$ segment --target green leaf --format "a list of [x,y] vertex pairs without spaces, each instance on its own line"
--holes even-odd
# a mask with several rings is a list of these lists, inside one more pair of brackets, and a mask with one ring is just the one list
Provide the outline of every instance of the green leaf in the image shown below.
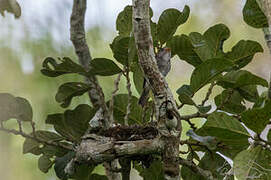
[[215,112],[208,116],[208,117],[206,122],[201,129],[198,130],[197,133],[203,136],[205,135],[212,136],[217,138],[219,142],[222,142],[227,147],[216,149],[221,152],[225,155],[229,157],[233,157],[235,154],[248,147],[248,138],[250,135],[237,119],[226,114],[227,113],[219,112]]
[[230,52],[226,53],[225,57],[229,59],[234,62],[237,66],[237,69],[239,69],[245,66],[249,63],[250,63],[254,56],[257,52],[263,52],[263,49],[261,45],[257,42],[249,40],[245,41],[246,40],[241,40],[234,46]]
[[159,42],[158,35],[158,31],[157,33],[158,29],[157,27],[158,27],[157,23],[156,23],[151,20],[150,23],[151,33],[153,41],[154,48],[155,47],[159,47],[159,43],[157,42]]
[[[64,156],[67,152],[67,150],[60,147],[47,145],[44,145],[41,149],[40,147],[40,151],[43,152],[41,153],[47,156],[48,157],[53,157],[55,156],[60,157]],[[59,142],[60,144],[68,146],[70,146],[72,145],[65,142]]]
[[128,61],[130,67],[132,63],[138,63],[137,49],[136,46],[134,37],[135,36],[131,37],[129,41],[128,54]]
[[74,62],[69,58],[68,57],[64,57],[63,59],[58,58],[58,60],[62,63],[58,64],[57,63],[55,59],[51,57],[47,57],[43,62],[42,66],[43,68],[41,71],[42,74],[49,77],[56,77],[64,74],[77,73],[82,75],[86,75],[86,72],[82,66]]
[[187,20],[189,16],[190,10],[188,6],[185,6],[182,13],[179,10],[175,9],[167,9],[163,12],[159,18],[158,23],[158,37],[161,43],[162,44],[163,44],[167,41],[173,36],[177,29],[180,25],[185,23]]
[[218,75],[227,70],[233,66],[233,63],[225,59],[221,58],[216,58],[214,59],[210,59],[205,61],[196,68],[192,73],[190,83],[191,89],[194,93],[204,86],[209,83],[217,77]]
[[104,58],[95,58],[90,62],[90,66],[93,68],[88,72],[88,74],[93,75],[109,76],[120,73],[122,71],[112,60]]
[[1,4],[0,9],[0,13],[4,18],[5,16],[5,11],[9,12],[10,13],[14,14],[14,15],[16,19],[19,18],[20,18],[21,14],[21,7],[19,3],[18,4],[17,0],[13,0],[15,1],[2,1]]
[[192,105],[195,105],[195,103],[192,99],[193,95],[193,92],[191,92],[191,89],[189,85],[184,85],[182,86],[176,91],[179,96],[178,99],[179,99],[181,103]]
[[16,97],[15,99],[17,103],[18,107],[16,115],[18,120],[25,121],[32,121],[33,117],[33,113],[32,108],[29,102],[25,99],[20,97]]
[[225,88],[237,88],[250,85],[261,85],[265,87],[268,87],[268,82],[264,79],[253,74],[252,73],[245,70],[239,70],[235,71],[231,71],[227,73],[222,77],[218,80],[217,84],[220,85]]
[[[114,119],[119,123],[123,124],[124,122],[124,118],[127,111],[127,109],[128,101],[127,103],[128,95],[126,94],[119,94],[114,97],[114,105],[113,109],[114,113]],[[136,124],[141,124],[143,123],[142,116],[143,111],[141,107],[138,103],[138,98],[137,98],[133,96],[131,98],[131,112],[129,116],[128,121],[129,125]],[[149,119],[150,115],[148,111],[147,113],[147,118],[145,119]]]
[[247,0],[245,5],[243,9],[243,18],[246,23],[251,26],[255,28],[261,28],[268,27],[268,22],[267,18],[264,13],[263,13],[256,0]]
[[36,133],[36,137],[39,139],[43,140],[44,141],[52,141],[50,142],[55,141],[60,141],[64,140],[64,138],[57,134],[53,132],[49,131],[41,130],[39,130],[34,133]]
[[218,24],[209,28],[203,35],[203,36],[198,33],[190,33],[190,35],[189,36],[195,49],[195,51],[202,61],[213,58],[221,57],[224,55],[223,50],[223,45],[224,41],[228,39],[230,35],[230,31],[229,31],[228,27],[223,24]]
[[[32,139],[26,138],[23,144],[23,154],[30,153],[31,153],[35,155],[40,155],[42,153],[47,154],[44,150],[43,152],[43,148],[47,147],[46,146],[42,147],[44,146],[40,143]],[[44,131],[41,130],[37,131],[36,132],[36,137],[41,140],[51,142],[56,141],[58,142],[64,140],[64,138],[53,132],[48,131]],[[33,133],[30,134],[33,135]]]
[[70,152],[68,153],[62,157],[56,157],[55,162],[55,164],[54,169],[58,178],[62,180],[67,180],[68,178],[68,174],[65,173],[65,168],[66,166],[71,160],[75,155],[75,152]]
[[[224,174],[231,169],[231,167],[228,162],[219,155],[215,153],[210,154],[209,152],[207,153],[205,153],[201,160],[199,162],[198,166],[203,169],[212,172],[212,175],[217,179],[224,179],[222,178],[226,175]],[[203,178],[199,175],[193,172],[191,169],[184,166],[182,166],[181,171],[181,175],[184,180],[203,180]],[[229,180],[233,180],[234,179],[232,175]]]
[[117,36],[110,45],[110,47],[113,53],[113,57],[120,63],[124,65],[127,65],[128,61],[128,51],[130,39],[130,37],[127,37]]
[[191,87],[188,85],[182,85],[176,92],[177,94],[181,94],[184,93],[190,96],[191,98],[193,96],[193,92],[191,91]]
[[116,28],[118,32],[119,30],[119,35],[124,36],[130,36],[130,34],[132,30],[132,6],[126,6],[123,11],[121,11],[118,15],[116,22]]
[[145,180],[164,180],[164,175],[162,163],[160,160],[156,160],[151,163],[150,167],[146,168],[139,167],[141,166],[139,165],[135,168],[139,171],[139,175]]
[[[246,110],[246,107],[241,103],[244,101],[242,97],[238,91],[234,90],[227,90],[229,89],[225,90],[220,94],[215,97],[215,103],[217,107],[220,107],[222,102],[223,102],[223,106],[219,109],[233,114],[239,114]],[[232,91],[234,92],[231,92]]]
[[190,137],[194,140],[201,143],[201,144],[206,146],[209,150],[216,150],[217,148],[218,142],[216,138],[212,136],[202,136],[198,135],[191,129],[187,131],[186,135]]
[[200,113],[204,114],[210,111],[212,107],[213,106],[209,105],[207,106],[197,106],[197,110],[198,109]]
[[246,126],[257,133],[261,133],[261,132],[269,122],[269,121],[271,117],[271,101],[268,101],[263,108],[253,108],[243,112],[241,115],[242,121]]
[[55,130],[60,134],[70,140],[75,142],[79,141],[81,136],[85,133],[89,125],[88,124],[91,119],[95,114],[96,110],[85,104],[80,104],[73,110],[67,110],[62,114],[52,114],[47,116],[46,123],[54,125]]
[[[95,165],[80,164],[80,166],[79,164],[77,168],[76,166],[75,173],[71,178],[73,179],[80,180],[86,180],[91,179],[89,178],[93,176],[91,174],[95,167]],[[93,180],[95,180],[94,178]]]
[[90,90],[90,86],[87,85],[87,84],[79,82],[67,82],[69,83],[65,83],[60,86],[56,95],[55,98],[57,102],[61,103],[61,107],[65,108],[69,106],[71,102],[73,97],[80,96],[84,94],[85,93]]
[[33,115],[32,108],[30,104],[26,99],[19,97],[14,97],[13,95],[6,93],[0,93],[0,121],[6,121],[12,118],[14,118],[21,121],[32,121]]
[[35,155],[40,155],[42,152],[40,148],[40,143],[37,142],[37,141],[30,139],[27,138],[27,140],[26,138],[23,144],[23,154],[31,153]]
[[108,178],[104,175],[95,174],[91,174],[91,177],[90,175],[89,180],[108,180]]
[[181,103],[191,105],[195,105],[195,103],[190,96],[184,93],[180,93],[178,97],[178,98]]
[[176,53],[179,56],[180,60],[183,60],[192,65],[195,67],[202,63],[202,61],[195,51],[195,49],[191,42],[191,41],[188,36],[184,35],[179,36],[178,34],[177,36],[173,36],[167,43],[167,47],[171,48],[172,55],[173,57]]
[[138,68],[134,68],[133,73],[133,81],[136,89],[139,95],[140,94],[141,94],[143,90],[143,86],[144,78],[143,74],[138,64],[137,67]]
[[238,180],[257,179],[265,180],[269,180],[271,176],[270,165],[271,159],[271,155],[270,151],[266,149],[262,149],[261,145],[253,148],[240,152],[233,160],[234,175]]
[[256,85],[249,85],[247,86],[242,87],[238,88],[237,89],[239,93],[240,93],[243,98],[251,102],[256,102],[258,100],[259,96],[258,92],[257,87]]
[[54,163],[54,162],[51,161],[50,158],[44,155],[40,157],[38,161],[38,167],[43,173],[47,173]]

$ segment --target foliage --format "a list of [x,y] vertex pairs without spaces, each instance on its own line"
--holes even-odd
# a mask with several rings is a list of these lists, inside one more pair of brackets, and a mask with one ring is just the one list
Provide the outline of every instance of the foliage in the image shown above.
[[[197,109],[196,115],[189,117],[180,117],[192,124],[190,119],[202,117],[206,119],[205,123],[194,132],[189,131],[190,138],[184,142],[189,149],[189,154],[187,158],[190,161],[198,161],[198,167],[213,173],[214,177],[222,179],[231,168],[228,162],[216,151],[234,160],[234,175],[239,179],[247,179],[253,176],[266,179],[270,176],[270,149],[266,148],[261,144],[270,145],[271,133],[268,134],[268,140],[256,139],[250,135],[245,126],[259,135],[270,121],[271,115],[271,104],[270,97],[259,95],[257,87],[268,89],[268,81],[244,69],[252,60],[255,54],[263,51],[262,46],[257,42],[249,40],[241,40],[226,53],[223,48],[224,43],[230,36],[230,29],[225,24],[217,24],[207,29],[203,34],[192,32],[188,35],[175,35],[177,29],[188,20],[190,12],[189,6],[185,6],[182,12],[176,9],[167,9],[161,14],[157,23],[152,20],[152,9],[150,13],[151,34],[154,41],[154,50],[167,46],[172,49],[172,57],[176,55],[182,60],[194,67],[189,85],[181,85],[177,92],[180,103]],[[86,104],[80,104],[72,110],[67,110],[63,113],[51,114],[47,116],[46,123],[52,125],[55,131],[35,131],[32,118],[33,114],[31,105],[26,99],[6,93],[0,93],[0,115],[1,129],[6,131],[4,124],[11,119],[17,119],[19,126],[19,133],[26,138],[23,147],[23,153],[30,153],[39,156],[38,166],[41,171],[47,173],[53,166],[58,179],[107,179],[107,177],[91,173],[96,165],[79,165],[74,176],[70,177],[64,169],[75,155],[73,148],[64,148],[78,145],[88,128],[88,124],[98,110]],[[56,77],[72,73],[87,78],[91,76],[110,76],[121,73],[133,74],[133,84],[139,93],[142,91],[143,74],[139,66],[134,37],[132,33],[132,6],[126,6],[116,19],[116,28],[118,34],[110,45],[115,60],[104,58],[96,58],[91,61],[88,70],[67,57],[55,59],[48,56],[43,62],[41,73],[49,77]],[[137,124],[143,125],[151,120],[152,116],[150,107],[143,109],[138,105],[138,98],[127,94],[116,94],[113,98],[113,116],[117,123],[124,124],[127,115],[129,125]],[[88,84],[81,82],[67,82],[59,86],[55,99],[63,108],[67,108],[74,99],[92,89]],[[254,28],[262,28],[268,25],[265,16],[255,0],[247,0],[243,10],[244,21]],[[149,167],[145,167],[144,164],[136,164],[136,168],[144,179],[162,179],[162,161],[153,161]],[[206,99],[200,104],[193,100],[193,96],[209,84],[211,84]],[[183,165],[181,171],[182,179],[204,179]],[[223,89],[214,99],[213,103],[205,104],[212,92],[212,88],[219,86]],[[21,127],[27,123],[31,123],[33,131],[29,134],[24,134]],[[262,142],[254,146],[250,146],[248,138],[252,138],[257,142]],[[202,158],[196,157],[196,152],[204,153]],[[254,105],[250,108],[245,104],[249,102]],[[127,106],[131,106],[128,114]],[[229,178],[233,179],[232,173]],[[130,103],[126,100],[130,98]]]

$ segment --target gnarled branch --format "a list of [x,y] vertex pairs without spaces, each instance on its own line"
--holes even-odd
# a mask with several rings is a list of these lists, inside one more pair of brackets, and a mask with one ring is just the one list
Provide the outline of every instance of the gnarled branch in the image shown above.
[[133,0],[133,32],[135,37],[135,41],[138,53],[139,62],[146,78],[150,85],[154,95],[156,114],[156,118],[158,122],[160,132],[163,136],[162,140],[164,141],[165,147],[163,153],[165,179],[179,179],[179,165],[178,161],[179,155],[179,142],[181,130],[181,125],[179,115],[175,101],[166,81],[162,74],[160,73],[156,63],[154,50],[153,49],[153,42],[151,34],[150,25],[149,8],[150,4],[150,0]]
[[[86,42],[85,31],[84,26],[86,7],[86,0],[74,0],[72,12],[70,20],[70,38],[73,44],[80,63],[85,69],[87,71],[91,71],[91,67],[89,64],[92,59],[89,49],[89,48]],[[104,96],[102,89],[98,83],[98,82],[95,76],[89,76],[86,80],[87,84],[91,85],[91,89],[88,93],[90,99],[94,107],[98,108],[102,108],[106,121],[106,126],[109,126],[109,116],[108,109],[105,103]]]

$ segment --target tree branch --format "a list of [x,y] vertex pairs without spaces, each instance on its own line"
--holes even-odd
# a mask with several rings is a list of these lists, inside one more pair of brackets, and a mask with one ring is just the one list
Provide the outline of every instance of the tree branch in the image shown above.
[[69,146],[58,142],[52,141],[46,141],[34,135],[27,134],[21,129],[21,125],[19,123],[20,129],[19,131],[18,131],[14,129],[9,129],[5,128],[2,124],[0,127],[0,131],[6,132],[14,135],[18,135],[23,137],[27,139],[31,139],[37,142],[42,144],[47,145],[58,147],[60,147],[67,150],[71,151],[75,150],[71,147],[73,146]]
[[[85,69],[87,71],[91,71],[91,68],[89,64],[92,59],[91,56],[88,46],[86,42],[85,32],[84,25],[85,16],[86,8],[86,0],[74,0],[72,12],[70,20],[70,38],[73,44],[80,63]],[[109,116],[108,109],[105,103],[104,96],[103,92],[95,76],[90,76],[86,79],[86,83],[91,86],[91,90],[88,92],[90,100],[95,108],[101,108],[103,109],[104,117],[107,121],[105,126],[109,126]]]
[[190,169],[194,172],[204,177],[209,180],[213,180],[215,179],[210,171],[209,171],[202,169],[191,161],[186,160],[181,158],[179,158],[179,163],[184,166],[188,167]]
[[118,158],[125,157],[137,157],[141,155],[154,154],[158,154],[162,152],[164,144],[159,137],[152,139],[146,139],[134,141],[117,141],[114,139],[109,137],[99,136],[95,134],[89,134],[84,136],[82,141],[80,145],[77,149],[76,156],[74,160],[79,163],[97,164],[102,163],[106,161],[111,161]]
[[138,51],[138,56],[140,65],[144,73],[144,76],[150,84],[152,91],[154,95],[156,118],[158,122],[159,131],[162,135],[165,146],[163,153],[164,167],[165,176],[164,179],[171,180],[180,179],[179,172],[179,165],[178,161],[179,155],[179,145],[181,130],[181,124],[177,107],[171,91],[168,86],[163,75],[159,71],[158,67],[156,63],[155,54],[153,48],[153,42],[150,30],[150,19],[149,14],[150,0],[133,0],[133,31],[135,39],[136,47]]

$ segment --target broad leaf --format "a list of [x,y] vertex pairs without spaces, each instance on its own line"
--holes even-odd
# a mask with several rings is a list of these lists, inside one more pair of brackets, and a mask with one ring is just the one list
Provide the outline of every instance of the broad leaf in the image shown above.
[[215,112],[208,116],[206,123],[203,126],[197,133],[202,135],[206,135],[215,137],[219,140],[218,141],[225,145],[226,146],[216,149],[229,157],[234,157],[235,154],[248,147],[248,138],[250,135],[237,119],[226,114],[221,112]]
[[[47,145],[43,147],[41,143],[38,142],[32,139],[26,138],[23,145],[23,154],[30,153],[35,154],[33,155],[38,155],[42,153],[47,154],[46,151],[43,151],[43,148],[45,148]],[[56,141],[58,142],[64,140],[64,138],[53,132],[47,131],[42,131],[40,130],[35,132],[37,133],[35,134],[38,139],[45,141],[51,141],[49,142]],[[33,133],[30,134],[33,136]],[[61,150],[59,149],[58,149],[59,151]]]
[[67,180],[68,178],[68,174],[66,174],[65,169],[66,166],[71,160],[75,155],[75,152],[70,152],[68,153],[62,157],[57,157],[55,160],[55,164],[54,169],[58,178],[62,180]]
[[180,25],[186,22],[189,16],[190,10],[188,6],[185,6],[182,13],[179,10],[175,9],[167,9],[163,12],[159,18],[158,23],[158,37],[160,41],[161,44],[163,44],[167,41],[173,36],[177,29]]
[[92,75],[110,76],[122,72],[122,71],[112,60],[104,58],[94,58],[90,63],[91,69],[88,73]]
[[16,1],[18,0],[1,0],[0,3],[0,13],[4,18],[5,16],[5,11],[9,12],[14,14],[15,18],[20,18],[21,14],[21,9],[20,4]]
[[231,71],[226,74],[218,80],[218,85],[220,85],[224,87],[225,88],[237,88],[250,85],[261,85],[265,87],[268,87],[268,82],[264,79],[253,74],[252,73],[245,70],[240,70],[236,71]]
[[167,47],[170,47],[171,49],[172,55],[173,57],[176,53],[178,55],[181,60],[183,60],[192,65],[195,67],[202,63],[203,62],[200,58],[195,51],[195,49],[191,42],[191,41],[188,36],[184,35],[179,36],[178,34],[177,36],[175,36],[167,42]]
[[30,153],[31,153],[35,155],[40,155],[42,152],[40,147],[40,143],[37,142],[37,141],[30,139],[25,139],[24,143],[23,144],[23,154]]
[[136,89],[139,94],[141,94],[143,90],[143,85],[144,79],[143,74],[139,66],[137,64],[137,68],[134,68],[133,73],[133,81]]
[[230,32],[228,28],[223,24],[218,24],[209,28],[202,36],[198,33],[191,33],[189,36],[195,49],[195,51],[202,61],[213,58],[221,57],[224,55],[223,50],[223,45],[224,41],[228,39],[230,35]]
[[69,106],[71,102],[73,97],[80,96],[87,92],[89,89],[90,91],[90,86],[87,85],[87,84],[79,82],[70,82],[63,84],[60,86],[56,95],[55,98],[57,102],[61,103],[61,107],[65,108]]
[[84,104],[80,104],[73,110],[67,110],[62,114],[52,114],[47,116],[46,123],[54,125],[55,130],[60,134],[68,139],[72,141],[79,141],[81,136],[85,133],[88,127],[88,124],[91,119],[95,114],[95,109],[92,108],[88,105]]
[[193,93],[190,86],[188,85],[182,85],[176,92],[178,95],[184,93],[191,97],[193,96]]
[[124,36],[130,36],[130,34],[132,30],[132,6],[126,6],[123,11],[119,13],[116,21],[116,28],[118,32],[119,30],[119,35]]
[[178,99],[179,99],[181,103],[192,105],[195,105],[195,103],[192,99],[193,95],[193,91],[192,93],[189,85],[184,85],[182,86],[176,91],[179,96]]
[[89,180],[108,180],[107,176],[103,175],[95,174],[91,174],[89,178]]
[[206,106],[202,106],[200,105],[196,107],[198,108],[196,109],[198,109],[200,113],[204,114],[210,111],[212,107],[211,105]]
[[243,98],[251,102],[256,102],[259,98],[258,90],[257,89],[257,85],[247,85],[249,86],[245,86],[243,87],[237,88],[238,92],[240,93]]
[[[127,101],[128,99],[128,95],[126,94],[119,94],[114,97],[114,119],[119,123],[123,124],[124,122],[124,118],[127,111],[127,107],[128,103]],[[131,98],[131,112],[129,116],[128,121],[129,125],[134,124],[141,124],[143,123],[142,116],[143,111],[141,107],[138,103],[138,98],[137,98],[133,96]],[[150,115],[150,112],[146,112],[147,114],[147,118],[145,119],[149,119]]]
[[43,155],[39,158],[38,163],[38,167],[43,173],[47,173],[54,163],[54,162],[50,160],[50,158],[44,155]]
[[257,52],[263,52],[263,49],[259,43],[254,41],[249,40],[245,41],[246,40],[241,40],[234,46],[230,52],[226,53],[225,57],[229,59],[232,61],[237,65],[237,69],[239,69],[245,66],[249,63],[250,63],[252,59]]
[[229,69],[233,66],[233,63],[225,59],[221,58],[216,58],[214,59],[210,59],[205,61],[196,68],[192,73],[190,83],[191,89],[194,93],[207,84],[211,82],[220,74],[225,71]]
[[77,73],[82,75],[86,75],[86,72],[82,66],[74,62],[69,58],[68,57],[64,57],[63,59],[58,58],[58,61],[62,62],[58,64],[56,60],[55,59],[51,57],[47,57],[43,62],[42,66],[43,68],[41,71],[43,75],[50,77],[56,77],[64,74]]
[[[62,148],[62,147],[57,146],[45,145],[41,148],[40,149],[42,153],[43,154],[49,157],[55,157],[53,156],[60,157],[64,156],[67,152],[67,150]],[[70,146],[71,148],[71,144],[69,144],[65,142],[58,142],[63,145]]]
[[265,180],[269,180],[271,176],[270,166],[271,158],[271,153],[268,149],[264,149],[260,146],[259,146],[246,150],[245,150],[239,153],[233,160],[234,175],[238,180],[257,179]]
[[264,13],[263,13],[256,0],[247,0],[245,5],[243,9],[243,18],[246,23],[251,26],[255,28],[261,28],[268,27],[268,22],[266,17]]
[[140,167],[143,165],[136,165],[136,167],[135,167],[139,173],[140,176],[143,177],[144,180],[164,180],[164,175],[162,163],[160,160],[156,160],[151,163],[150,167],[146,168]]
[[257,133],[261,133],[261,132],[264,128],[270,121],[271,115],[271,101],[268,101],[263,108],[253,108],[243,112],[241,115],[242,121],[246,126]]
[[65,139],[59,135],[55,133],[50,131],[39,130],[35,132],[37,138],[42,140],[45,141],[52,141],[50,142],[55,141],[61,141]]
[[13,95],[6,93],[0,93],[0,121],[6,121],[12,118],[14,118],[21,121],[32,121],[33,115],[32,108],[30,104],[26,99],[19,97],[14,97]]
[[113,57],[120,63],[124,65],[127,65],[128,61],[128,51],[129,47],[130,37],[127,37],[117,36],[110,45],[110,47],[113,53]]
[[[224,176],[225,178],[225,173],[231,169],[231,167],[227,162],[227,161],[217,154],[215,153],[210,154],[209,152],[207,153],[205,153],[201,160],[199,162],[198,166],[203,169],[206,170],[210,171],[214,177],[215,178],[219,179],[223,179]],[[195,173],[190,169],[184,166],[182,166],[181,173],[182,178],[185,180],[202,180],[205,179],[201,176]],[[234,179],[232,175],[229,179],[232,180]]]
[[[239,92],[235,90],[234,89],[232,93],[231,90],[224,90],[223,92],[215,97],[215,103],[217,107],[222,107],[219,109],[233,114],[239,114],[247,109],[246,108],[243,104],[242,105],[243,99]],[[223,105],[220,104],[223,103]]]

